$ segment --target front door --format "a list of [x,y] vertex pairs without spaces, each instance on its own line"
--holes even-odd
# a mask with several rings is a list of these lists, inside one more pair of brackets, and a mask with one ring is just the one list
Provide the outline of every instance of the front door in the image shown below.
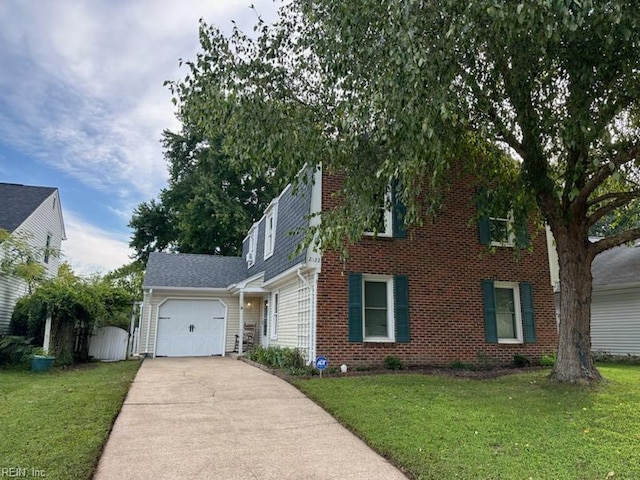
[[269,342],[268,329],[269,310],[268,303],[268,297],[263,298],[262,320],[261,318],[260,342],[261,346],[266,348]]

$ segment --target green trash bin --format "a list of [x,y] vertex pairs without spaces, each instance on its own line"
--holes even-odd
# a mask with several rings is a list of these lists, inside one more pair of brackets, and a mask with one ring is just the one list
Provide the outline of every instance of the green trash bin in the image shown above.
[[34,372],[45,372],[51,369],[56,358],[52,356],[42,355],[33,355],[31,363],[31,370]]

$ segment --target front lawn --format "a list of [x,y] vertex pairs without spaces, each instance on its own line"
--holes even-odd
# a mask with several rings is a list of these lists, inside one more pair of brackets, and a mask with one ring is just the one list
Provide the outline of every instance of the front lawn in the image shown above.
[[640,366],[609,365],[598,367],[608,381],[595,389],[552,385],[545,380],[548,371],[539,371],[485,380],[414,374],[388,375],[302,380],[296,382],[297,387],[316,401],[374,448],[414,479],[640,479]]
[[139,366],[139,362],[130,361],[113,363],[88,364],[64,370],[55,369],[50,372],[36,374],[29,371],[0,370],[0,476],[27,477],[43,477],[51,479],[77,479],[88,480],[91,476],[109,432]]

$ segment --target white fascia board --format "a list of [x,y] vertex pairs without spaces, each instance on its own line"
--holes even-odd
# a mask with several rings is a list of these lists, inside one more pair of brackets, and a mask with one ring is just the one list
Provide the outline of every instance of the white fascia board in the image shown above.
[[290,277],[297,277],[297,272],[300,271],[306,273],[309,271],[313,271],[315,269],[313,267],[309,267],[306,263],[299,263],[266,282],[264,284],[264,288],[269,288],[267,289],[272,290],[280,284],[284,283],[290,279]]
[[219,293],[224,294],[229,292],[226,288],[217,288],[195,287],[184,287],[162,286],[147,286],[143,287],[143,291],[147,291],[152,290],[155,292],[162,291],[162,292],[171,291],[177,291],[184,292],[189,291],[196,292],[215,293]]

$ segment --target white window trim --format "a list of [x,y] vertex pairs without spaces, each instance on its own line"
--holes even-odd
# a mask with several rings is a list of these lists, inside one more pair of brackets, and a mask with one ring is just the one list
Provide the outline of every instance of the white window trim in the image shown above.
[[280,305],[280,290],[272,292],[271,297],[269,309],[270,317],[270,340],[277,340],[278,336],[278,325]]
[[[498,337],[498,343],[505,344],[523,344],[523,322],[521,308],[519,284],[514,282],[502,282],[496,281],[494,284],[494,290],[498,288],[509,289],[513,289],[515,316],[516,338],[502,338]],[[497,321],[497,306],[496,304],[496,323]],[[497,324],[496,326],[496,335],[497,333]]]
[[[515,235],[513,227],[514,219],[513,215],[513,211],[509,211],[508,215],[505,217],[489,216],[490,231],[491,237],[491,246],[506,247],[514,247],[515,243]],[[506,223],[508,237],[506,242],[499,241],[495,241],[492,234],[491,223],[491,222],[495,221],[500,221]]]
[[375,233],[371,231],[365,231],[364,235],[368,236],[389,237],[393,237],[393,214],[392,205],[391,190],[392,189],[388,188],[385,194],[385,199],[384,197],[385,204],[380,208],[384,208],[384,220],[385,230],[380,232]]
[[[273,255],[275,248],[275,243],[277,227],[277,215],[278,205],[277,200],[274,200],[267,209],[265,213],[265,227],[264,250],[264,258],[265,260],[269,258]],[[271,236],[271,240],[269,243],[268,241],[269,234]],[[270,222],[272,225],[271,230],[269,230],[270,226]],[[272,219],[272,222],[269,220]]]
[[[362,328],[363,342],[380,343],[391,343],[395,342],[395,314],[394,291],[394,287],[393,276],[379,275],[373,275],[363,274],[362,279]],[[387,337],[375,336],[371,336],[367,337],[365,334],[365,326],[366,316],[365,314],[366,304],[365,283],[368,281],[383,282],[387,283]]]
[[258,225],[254,224],[251,228],[249,232],[249,250],[246,259],[248,268],[249,267],[253,266],[255,263],[257,247],[258,233]]

